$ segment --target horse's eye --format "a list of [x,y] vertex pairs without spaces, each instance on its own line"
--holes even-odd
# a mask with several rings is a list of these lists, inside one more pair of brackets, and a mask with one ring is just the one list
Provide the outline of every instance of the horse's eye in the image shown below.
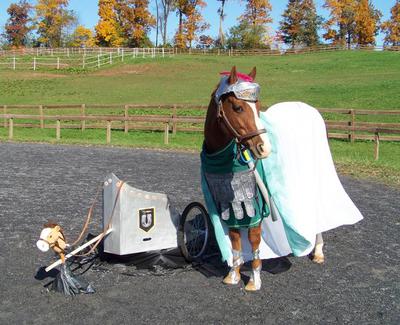
[[243,108],[239,105],[235,105],[234,103],[233,108],[233,110],[236,112],[241,113],[239,112],[243,112]]

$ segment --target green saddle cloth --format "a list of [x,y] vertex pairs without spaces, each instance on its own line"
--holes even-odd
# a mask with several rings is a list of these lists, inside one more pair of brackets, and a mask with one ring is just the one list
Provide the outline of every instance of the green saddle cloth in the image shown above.
[[[227,190],[226,185],[230,186],[229,181],[232,174],[242,174],[249,171],[248,165],[237,158],[237,144],[233,141],[223,149],[213,154],[207,154],[203,145],[201,156],[202,175],[203,179],[208,185],[210,191],[213,195],[214,203],[220,215],[225,213],[229,210],[229,219],[221,218],[229,228],[236,228],[253,227],[258,226],[262,219],[270,214],[269,208],[259,190],[258,186],[254,186],[254,192],[251,197],[252,208],[250,209],[246,206],[245,202],[230,202],[228,207],[222,208],[220,202],[217,202],[218,192],[223,192]],[[206,178],[216,174],[221,175],[226,175],[226,181],[221,181],[221,185],[208,183]],[[257,169],[264,182],[265,180],[265,175],[262,164],[257,164]],[[234,194],[232,197],[242,196]],[[245,195],[249,187],[244,191]],[[231,187],[230,191],[236,191]],[[252,215],[249,217],[249,209]],[[211,185],[216,188],[210,189]],[[246,194],[243,199],[247,199]]]

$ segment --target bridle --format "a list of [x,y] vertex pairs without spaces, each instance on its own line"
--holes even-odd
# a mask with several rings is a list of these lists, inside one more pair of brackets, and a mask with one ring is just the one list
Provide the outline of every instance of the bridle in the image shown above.
[[235,139],[236,142],[244,146],[244,142],[259,135],[267,132],[265,128],[252,131],[244,135],[240,135],[237,131],[232,125],[229,121],[225,114],[223,109],[222,100],[218,100],[220,101],[217,104],[217,119],[223,122],[231,133]]
[[[61,231],[59,231],[59,232],[61,236],[57,238],[57,240],[52,243],[51,243],[46,239],[40,238],[40,240],[48,244],[49,246],[49,248],[57,247],[58,248],[61,250],[63,250],[59,245],[58,241],[61,240],[65,242],[66,242],[65,237]],[[52,229],[50,234],[48,235],[49,237],[51,233],[54,232],[54,229]]]

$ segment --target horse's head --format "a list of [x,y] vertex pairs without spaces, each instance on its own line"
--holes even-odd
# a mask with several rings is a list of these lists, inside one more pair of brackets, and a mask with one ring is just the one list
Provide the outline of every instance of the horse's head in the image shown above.
[[39,250],[43,252],[47,252],[51,248],[57,253],[61,253],[65,250],[66,246],[65,239],[62,228],[58,224],[44,224],[44,228],[41,232],[40,237],[36,244]]
[[217,116],[222,121],[221,125],[226,128],[233,138],[246,147],[250,149],[253,154],[256,158],[266,158],[269,154],[271,150],[271,145],[265,130],[259,116],[260,112],[259,91],[259,85],[254,82],[256,74],[255,66],[249,75],[237,73],[235,65],[229,73],[224,73],[219,85],[214,95],[218,111]]

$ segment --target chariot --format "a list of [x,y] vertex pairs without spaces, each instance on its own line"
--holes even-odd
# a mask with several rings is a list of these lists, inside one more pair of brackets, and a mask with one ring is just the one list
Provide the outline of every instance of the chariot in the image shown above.
[[103,190],[103,227],[104,231],[109,228],[113,230],[104,238],[104,252],[117,255],[125,255],[166,249],[179,248],[187,261],[192,261],[200,258],[205,252],[211,236],[211,225],[208,214],[204,206],[198,202],[193,202],[188,205],[181,214],[171,206],[168,196],[161,193],[147,192],[134,187],[122,181],[115,174],[110,174],[105,178]]

